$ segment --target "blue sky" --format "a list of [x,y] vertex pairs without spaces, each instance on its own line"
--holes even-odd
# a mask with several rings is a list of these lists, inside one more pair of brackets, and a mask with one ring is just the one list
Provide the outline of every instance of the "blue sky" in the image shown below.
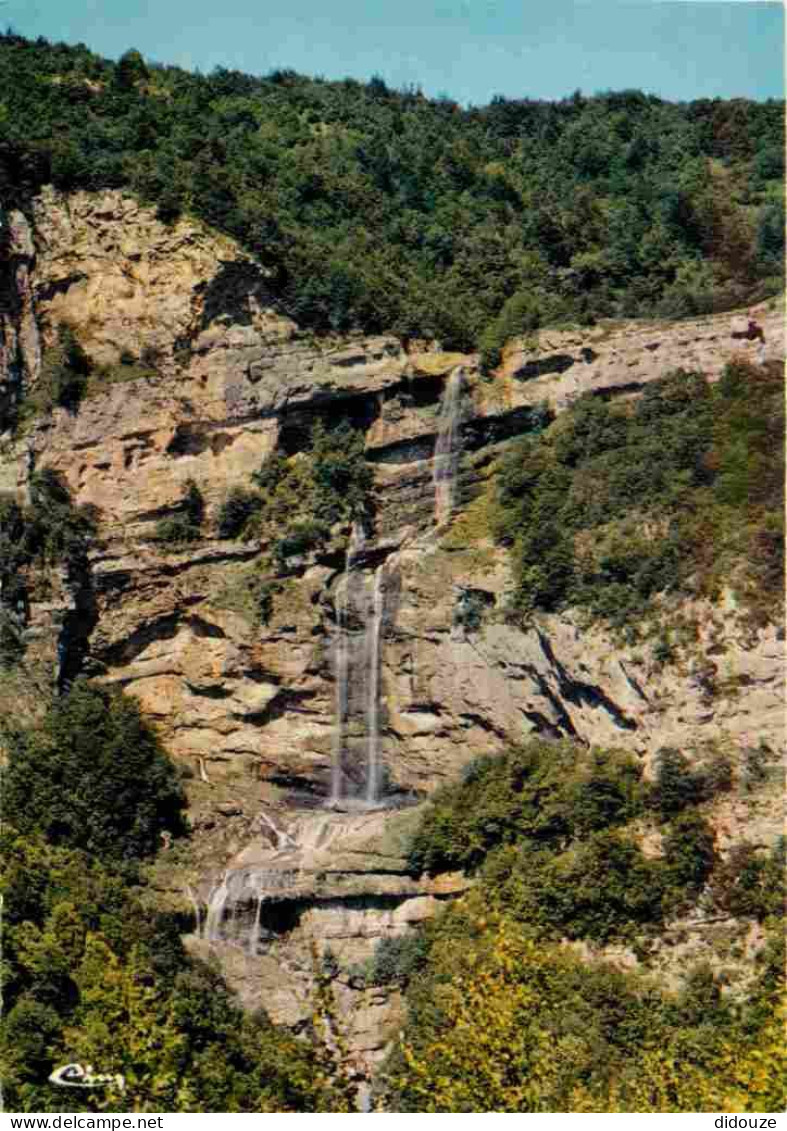
[[584,92],[637,87],[675,101],[701,97],[784,97],[784,16],[781,2],[751,0],[232,0],[0,0],[0,22],[25,35],[85,44],[112,59],[134,45],[148,58],[206,72],[219,65],[261,75],[278,66],[328,78],[383,76],[391,86],[418,85],[429,95],[446,94],[462,103],[484,104],[496,93],[511,97],[561,98],[580,88]]

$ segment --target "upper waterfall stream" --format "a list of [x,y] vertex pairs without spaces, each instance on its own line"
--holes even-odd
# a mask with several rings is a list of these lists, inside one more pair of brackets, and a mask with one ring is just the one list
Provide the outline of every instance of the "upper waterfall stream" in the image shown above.
[[465,372],[462,366],[458,366],[451,372],[446,383],[441,401],[433,460],[434,511],[436,525],[441,526],[450,519],[455,503],[457,473],[461,451],[461,439],[459,428],[461,423],[465,388]]

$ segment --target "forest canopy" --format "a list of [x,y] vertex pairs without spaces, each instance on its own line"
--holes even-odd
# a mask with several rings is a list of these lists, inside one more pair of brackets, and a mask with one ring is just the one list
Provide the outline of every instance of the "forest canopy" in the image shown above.
[[572,96],[557,102],[497,97],[486,107],[463,109],[449,99],[390,89],[380,78],[366,83],[307,78],[285,69],[260,78],[221,68],[206,76],[148,62],[132,49],[114,64],[86,48],[0,35],[0,199],[6,207],[28,207],[34,194],[47,182],[64,191],[122,188],[153,204],[167,223],[188,212],[236,238],[270,268],[279,302],[299,323],[322,331],[358,328],[441,339],[448,346],[468,349],[482,344],[492,358],[499,338],[560,321],[590,321],[601,316],[676,317],[723,309],[777,292],[783,283],[783,101],[711,100],[674,104],[636,90]]

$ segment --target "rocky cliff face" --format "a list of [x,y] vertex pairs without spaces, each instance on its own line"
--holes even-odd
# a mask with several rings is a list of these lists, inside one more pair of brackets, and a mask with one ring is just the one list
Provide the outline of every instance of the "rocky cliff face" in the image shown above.
[[[194,947],[217,949],[247,1000],[264,1004],[276,1019],[297,1026],[308,1013],[314,978],[309,940],[332,953],[342,1011],[353,1018],[352,1041],[362,1072],[379,1053],[396,1018],[396,1001],[351,973],[370,958],[377,939],[402,933],[464,887],[459,877],[437,885],[408,877],[399,832],[408,816],[392,806],[421,800],[473,759],[536,732],[626,747],[647,758],[662,744],[699,748],[713,737],[743,750],[763,744],[776,757],[783,749],[783,632],[746,626],[730,596],[724,608],[697,605],[682,611],[694,641],[677,666],[661,667],[643,648],[621,646],[568,615],[539,617],[526,632],[506,622],[507,559],[483,535],[486,477],[501,443],[530,427],[543,401],[559,412],[586,390],[605,397],[628,397],[672,367],[699,368],[716,377],[734,353],[756,354],[757,345],[731,336],[729,315],[666,326],[603,326],[576,333],[543,333],[537,349],[511,348],[494,380],[482,380],[474,358],[402,346],[386,337],[315,341],[278,310],[263,269],[234,245],[186,220],[171,228],[119,191],[62,198],[49,190],[37,200],[31,218],[11,214],[0,281],[0,416],[40,375],[42,350],[65,322],[106,378],[73,414],[57,408],[22,437],[4,436],[0,489],[24,496],[30,466],[61,470],[78,501],[98,507],[101,533],[80,583],[67,579],[60,598],[33,601],[30,626],[40,654],[60,648],[139,699],[173,756],[189,768],[194,837],[186,856],[162,854],[161,883],[176,904],[196,900]],[[206,537],[179,553],[164,553],[150,538],[156,522],[176,505],[187,479],[197,481],[213,513],[232,486],[245,486],[268,453],[303,449],[314,420],[345,418],[364,430],[377,490],[375,524],[340,537],[332,551],[293,559],[265,626],[256,622],[242,596],[267,547]],[[783,312],[761,308],[769,357],[782,355]],[[154,374],[124,381],[120,358],[144,358]]]

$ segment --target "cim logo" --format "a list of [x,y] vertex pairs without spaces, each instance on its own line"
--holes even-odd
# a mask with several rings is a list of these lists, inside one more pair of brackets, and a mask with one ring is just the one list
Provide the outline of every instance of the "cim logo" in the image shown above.
[[54,1070],[49,1077],[49,1081],[57,1086],[68,1087],[84,1087],[91,1088],[115,1085],[122,1092],[125,1088],[125,1078],[120,1074],[94,1074],[92,1065],[83,1066],[77,1063],[71,1063]]

